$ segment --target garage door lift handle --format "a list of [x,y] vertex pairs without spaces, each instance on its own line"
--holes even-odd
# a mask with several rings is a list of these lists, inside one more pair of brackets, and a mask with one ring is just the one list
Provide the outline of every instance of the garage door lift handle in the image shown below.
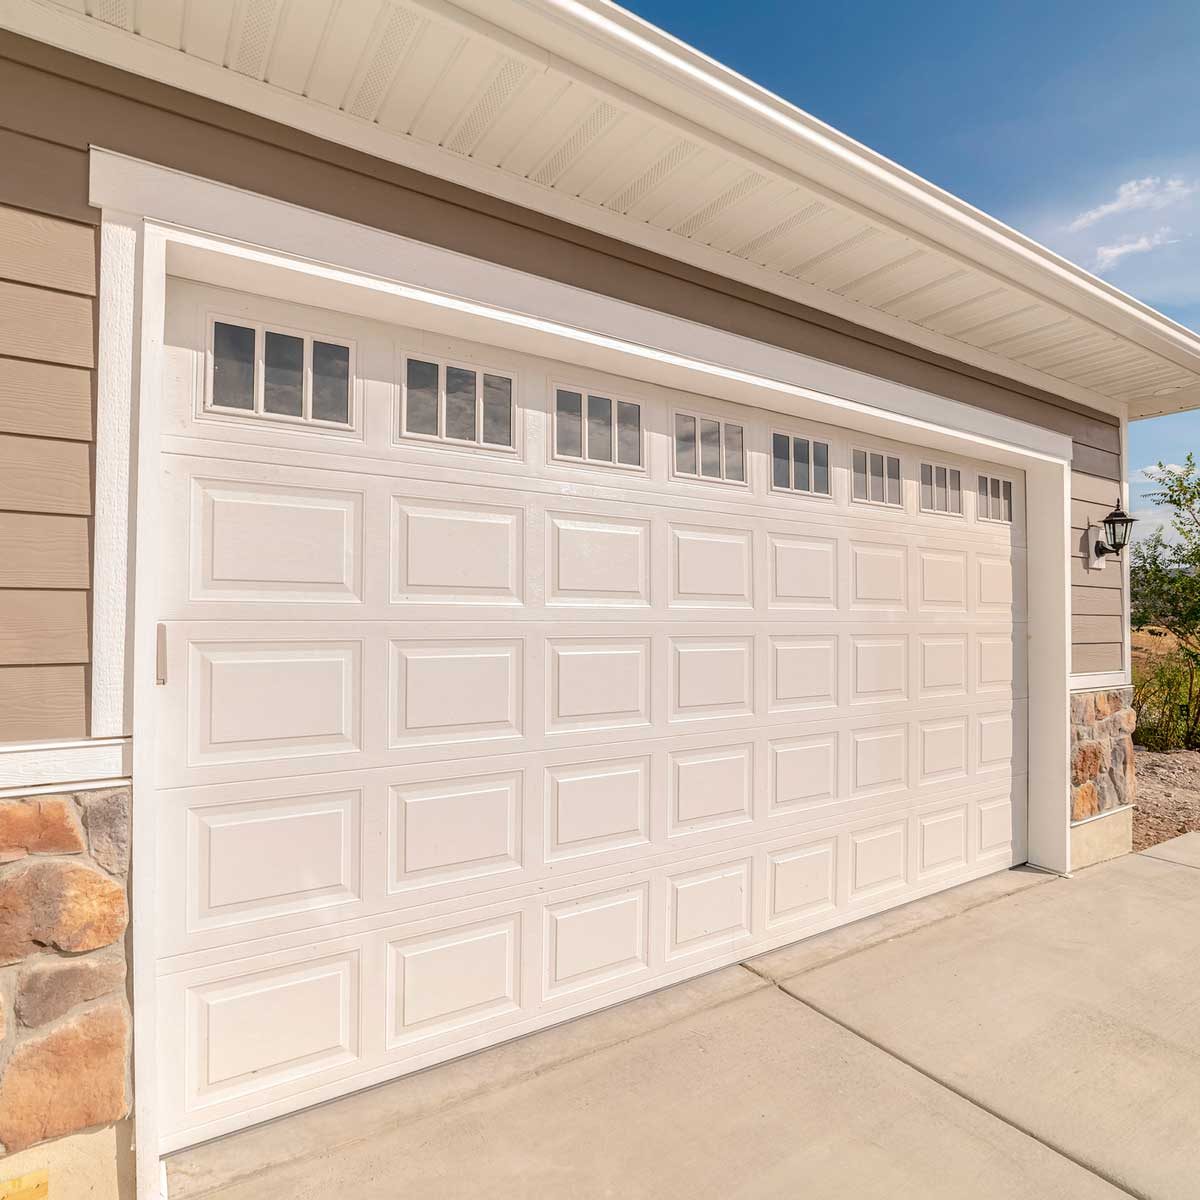
[[167,683],[167,644],[165,623],[158,623],[156,629],[156,685],[163,686]]

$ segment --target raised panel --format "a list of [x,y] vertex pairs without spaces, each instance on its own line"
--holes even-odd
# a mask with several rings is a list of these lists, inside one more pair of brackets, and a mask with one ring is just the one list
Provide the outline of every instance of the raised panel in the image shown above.
[[918,642],[919,693],[922,699],[964,695],[967,691],[967,636],[963,634],[944,635],[919,635]]
[[923,876],[965,865],[967,858],[968,813],[965,806],[959,806],[949,810],[921,815],[917,818],[918,832],[918,851],[919,873]]
[[352,1061],[358,1054],[360,1032],[358,1026],[359,956],[354,950],[304,963],[273,968],[195,986],[186,993],[188,1047],[190,1062],[188,1094],[194,1104],[210,1104],[228,1097],[256,1092]]
[[301,487],[194,478],[192,482],[191,599],[260,602],[360,602],[362,598],[362,494]]
[[855,831],[850,834],[850,896],[854,901],[903,886],[906,880],[907,848],[907,822],[902,821],[868,829]]
[[771,851],[768,855],[769,885],[769,904],[768,923],[772,925],[813,916],[834,908],[836,892],[836,838]]
[[907,786],[907,726],[899,726],[854,731],[852,735],[852,755],[853,789],[856,794],[868,794],[900,790]]
[[672,720],[751,714],[753,701],[753,638],[723,638],[672,638]]
[[753,774],[753,747],[748,744],[736,746],[670,753],[670,829],[672,836],[749,821],[752,816]]
[[646,606],[650,603],[649,580],[649,521],[622,518],[549,513],[547,517],[549,536],[548,603],[567,605],[591,605]]
[[903,700],[908,698],[908,639],[902,635],[889,636],[859,636],[851,638],[851,662],[852,702],[861,704]]
[[519,1007],[520,914],[514,913],[493,920],[477,923],[434,934],[389,942],[388,951],[389,1044],[396,1044],[469,1026],[512,1012]]
[[1011,765],[1013,754],[1013,725],[1011,713],[1005,712],[982,714],[977,717],[977,770],[984,771],[1006,769]]
[[1007,692],[1013,688],[1014,666],[1013,660],[1014,652],[1012,638],[1008,635],[979,634],[976,640],[976,691],[981,693],[1002,691]]
[[968,731],[966,716],[953,716],[924,721],[918,725],[919,769],[919,779],[922,784],[944,781],[965,776],[968,768]]
[[771,774],[770,804],[772,811],[785,811],[828,803],[836,798],[838,789],[838,733],[832,732],[803,737],[772,741],[769,747]]
[[1011,558],[1005,557],[994,557],[978,553],[976,557],[977,571],[977,611],[984,612],[1007,613],[1012,610],[1014,602],[1013,569]]
[[519,773],[445,780],[390,789],[389,824],[390,868],[388,886],[392,892],[456,880],[472,879],[521,869],[522,823],[522,777]]
[[815,538],[769,533],[768,540],[770,583],[770,605],[777,608],[822,609],[835,610],[838,604],[837,583],[837,543],[835,539]]
[[188,930],[198,930],[272,918],[356,901],[361,897],[359,850],[361,841],[362,793],[356,789],[312,795],[265,798],[189,809],[187,819]]
[[548,704],[547,729],[551,731],[595,730],[648,724],[650,717],[650,639],[595,639],[552,640],[547,644]]
[[545,995],[550,998],[646,970],[649,962],[649,887],[644,883],[635,887],[567,901],[548,906],[545,911]]
[[773,713],[837,706],[838,640],[837,636],[780,636],[770,637],[768,651],[769,673],[768,709]]
[[851,543],[851,606],[857,609],[907,609],[907,552],[904,546],[857,543]]
[[521,737],[521,702],[523,673],[522,642],[506,640],[461,641],[391,643],[392,690],[391,745],[459,743]]
[[524,509],[450,502],[437,504],[394,496],[393,501],[393,531],[392,602],[429,602],[459,604],[520,604],[523,600],[525,582],[523,561]]
[[942,611],[965,611],[967,607],[967,557],[965,552],[927,549],[919,551],[920,567],[920,605],[922,609]]
[[750,934],[751,866],[749,859],[675,876],[669,880],[668,921],[668,958],[697,952],[717,944],[728,946],[730,942]]
[[191,642],[188,647],[188,704],[189,760],[192,765],[258,761],[270,758],[348,753],[361,749],[361,644],[357,642]]
[[647,843],[650,837],[649,791],[650,785],[650,761],[647,757],[620,761],[609,761],[554,767],[548,770],[546,837],[546,858],[551,861]]
[[747,608],[753,606],[752,536],[749,531],[694,527],[672,526],[670,530],[672,560],[671,583],[671,603],[678,606]]
[[977,854],[983,856],[1008,850],[1013,840],[1013,808],[1011,800],[1007,796],[978,804],[978,837]]

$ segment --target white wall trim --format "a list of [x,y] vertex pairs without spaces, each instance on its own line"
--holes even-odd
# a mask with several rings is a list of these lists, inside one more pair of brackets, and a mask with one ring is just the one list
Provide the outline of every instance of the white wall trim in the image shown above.
[[131,772],[132,753],[130,740],[126,738],[106,738],[102,739],[0,745],[0,788],[16,794],[22,789],[51,788],[62,791],[71,791],[84,786],[93,786],[96,780],[128,777]]
[[[158,581],[159,394],[167,270],[220,271],[223,284],[295,297],[301,285],[307,303],[344,308],[389,321],[419,313],[417,324],[605,369],[785,411],[819,412],[824,421],[972,452],[1025,470],[1028,509],[1040,518],[1029,522],[1029,861],[1060,873],[1069,868],[1067,679],[1069,647],[1070,440],[1036,426],[669,316],[93,148],[91,155],[92,203],[140,232],[139,269],[124,280],[137,316],[135,363],[128,374],[132,420],[124,455],[136,454],[132,556],[134,631],[131,671],[136,732],[133,754],[133,978],[139,1200],[160,1200],[158,1163],[154,905],[156,875],[155,712],[154,645]],[[105,455],[123,449],[109,442]]]
[[1127,672],[1123,671],[1074,674],[1070,676],[1070,689],[1073,693],[1115,689],[1131,686],[1131,679]]

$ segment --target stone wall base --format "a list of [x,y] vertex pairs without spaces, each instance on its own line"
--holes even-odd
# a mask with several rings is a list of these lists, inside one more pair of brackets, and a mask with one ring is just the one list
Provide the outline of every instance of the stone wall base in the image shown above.
[[1132,848],[1132,807],[1105,814],[1100,818],[1073,825],[1070,834],[1071,870],[1075,871],[1129,853]]

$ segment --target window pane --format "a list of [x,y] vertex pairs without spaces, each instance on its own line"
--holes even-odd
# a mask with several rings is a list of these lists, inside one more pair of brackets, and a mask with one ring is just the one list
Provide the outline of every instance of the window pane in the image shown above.
[[998,520],[1002,519],[1001,503],[1000,496],[1000,480],[993,477],[990,481],[990,492],[991,496],[990,515],[993,520]]
[[1003,481],[1003,520],[1010,522],[1013,520],[1013,505],[1012,484],[1008,481]]
[[830,495],[829,462],[829,445],[822,442],[813,442],[813,492],[825,495]]
[[807,439],[795,438],[793,441],[795,490],[807,492],[811,490],[810,454],[810,445]]
[[557,395],[556,434],[556,453],[569,457],[581,458],[583,453],[582,440],[582,395],[577,392],[558,390]]
[[507,377],[485,374],[483,378],[483,422],[482,441],[492,445],[512,447],[512,380]]
[[303,416],[304,338],[267,331],[265,335],[264,360],[265,365],[264,388],[264,411],[291,416]]
[[978,475],[977,502],[977,512],[976,514],[978,518],[987,518],[989,513],[988,496],[988,480],[986,476]]
[[777,488],[786,489],[791,487],[789,458],[790,440],[786,435],[775,433],[772,438],[772,477],[773,485]]
[[947,469],[938,465],[935,474],[935,507],[938,512],[949,512],[949,507]]
[[438,432],[438,381],[439,369],[437,364],[409,358],[406,370],[406,413],[405,432],[436,436]]
[[587,399],[587,457],[596,461],[613,462],[612,402],[608,398],[589,395]]
[[693,475],[697,473],[696,450],[696,423],[693,417],[681,414],[675,414],[675,470],[680,473]]
[[933,511],[933,469],[931,464],[922,463],[920,469],[920,502],[922,510]]
[[345,424],[349,423],[349,347],[313,341],[313,372],[312,417],[317,420],[330,421]]
[[741,482],[745,482],[744,443],[743,427],[739,425],[726,424],[724,429],[725,479]]
[[852,456],[853,498],[863,500],[868,499],[867,480],[867,457],[865,452],[860,450],[854,450]]
[[961,476],[959,470],[951,469],[949,473],[949,488],[950,512],[961,515],[962,510]]
[[255,329],[214,322],[212,404],[219,406],[253,411],[254,405]]
[[900,462],[898,458],[888,456],[887,461],[887,503],[893,505],[901,505],[900,467]]
[[641,466],[641,444],[640,405],[631,402],[617,401],[617,459],[622,465]]
[[476,412],[476,372],[459,367],[446,367],[446,400],[445,437],[458,440],[477,441]]
[[883,456],[873,452],[869,457],[870,469],[870,500],[878,502],[883,502],[885,498],[884,483],[884,469]]
[[720,424],[716,421],[700,419],[700,440],[701,474],[707,477],[721,478],[721,457]]

